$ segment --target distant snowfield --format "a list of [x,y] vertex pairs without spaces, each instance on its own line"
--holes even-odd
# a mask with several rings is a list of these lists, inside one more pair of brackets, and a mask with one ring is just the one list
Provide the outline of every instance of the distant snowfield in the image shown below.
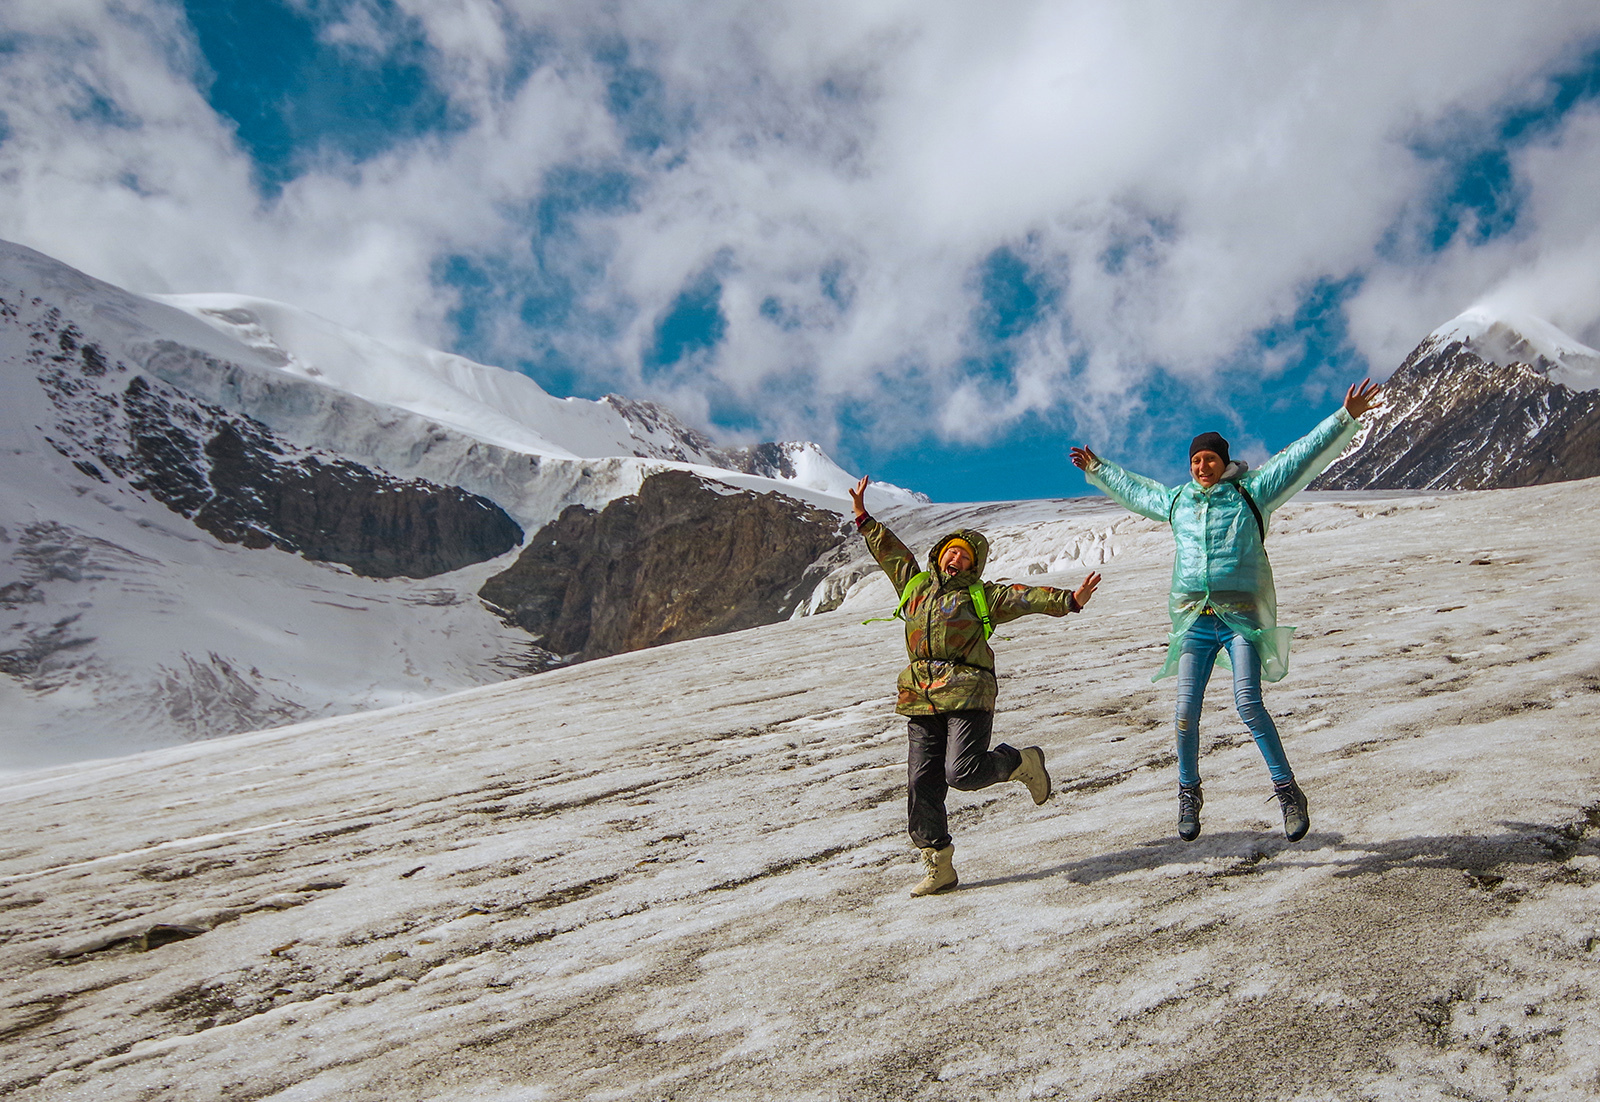
[[[896,624],[858,624],[887,606],[861,581],[838,613],[621,656],[394,709],[12,777],[0,782],[0,1034],[7,1039],[0,1088],[9,1098],[370,1100],[715,1099],[1578,1099],[1600,1095],[1600,657],[1595,638],[1600,485],[1593,481],[1491,493],[1291,503],[1269,533],[1284,619],[1300,626],[1289,679],[1266,692],[1311,803],[1312,832],[1287,845],[1264,768],[1216,679],[1204,723],[1205,832],[1191,845],[1176,839],[1170,683],[1150,684],[1163,641],[1170,538],[1153,523],[1118,520],[1100,593],[1084,616],[1026,619],[1001,629],[1001,739],[1044,745],[1059,793],[1040,809],[1015,784],[951,797],[961,889],[913,902],[914,858],[904,836],[904,724],[890,709],[902,651]],[[1076,584],[1026,533],[1047,518],[989,512],[1009,572]],[[160,923],[200,932],[167,945]]]

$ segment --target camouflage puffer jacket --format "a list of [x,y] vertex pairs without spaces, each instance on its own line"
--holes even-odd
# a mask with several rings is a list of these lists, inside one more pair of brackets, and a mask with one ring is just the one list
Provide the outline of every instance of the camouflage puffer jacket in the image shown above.
[[[969,586],[980,581],[988,552],[987,538],[975,531],[961,528],[941,538],[928,555],[927,577],[919,581],[902,608],[910,665],[899,674],[897,712],[906,715],[925,715],[964,710],[994,710],[997,691],[993,652],[985,638],[980,618],[972,603]],[[1061,617],[1078,609],[1071,591],[1048,587],[982,582],[992,625],[998,625],[1033,612]],[[914,556],[890,530],[868,516],[857,523],[869,549],[901,597],[920,569]],[[957,536],[969,542],[977,559],[971,570],[946,575],[936,565],[945,545]]]

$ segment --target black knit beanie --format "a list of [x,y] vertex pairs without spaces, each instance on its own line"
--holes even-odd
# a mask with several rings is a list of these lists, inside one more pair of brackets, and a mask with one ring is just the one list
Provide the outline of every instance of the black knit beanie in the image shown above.
[[1190,458],[1200,451],[1210,451],[1216,453],[1221,459],[1225,467],[1230,462],[1228,442],[1218,433],[1213,431],[1200,434],[1193,439],[1189,451]]

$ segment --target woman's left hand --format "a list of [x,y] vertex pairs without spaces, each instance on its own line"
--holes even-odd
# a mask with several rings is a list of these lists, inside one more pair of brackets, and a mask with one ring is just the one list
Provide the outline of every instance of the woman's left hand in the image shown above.
[[1381,386],[1371,382],[1370,378],[1365,378],[1361,383],[1353,385],[1348,389],[1344,404],[1345,410],[1353,417],[1359,418],[1362,414],[1381,403]]
[[863,476],[855,486],[848,491],[852,502],[854,513],[858,519],[867,515],[867,511],[864,501],[864,495],[870,480],[868,476]]
[[1083,608],[1091,598],[1102,579],[1099,573],[1091,572],[1085,579],[1081,586],[1072,594],[1079,608]]

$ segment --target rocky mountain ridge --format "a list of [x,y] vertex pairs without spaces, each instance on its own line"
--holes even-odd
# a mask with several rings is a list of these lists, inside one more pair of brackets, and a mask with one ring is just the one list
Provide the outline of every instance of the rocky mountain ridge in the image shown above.
[[[1538,351],[1536,345],[1501,323],[1481,326],[1491,339],[1487,344],[1452,324],[1425,338],[1385,383],[1385,403],[1370,413],[1355,444],[1310,486],[1320,490],[1404,489],[1474,490],[1534,485],[1600,476],[1600,390],[1575,390],[1551,377],[1585,378],[1581,352],[1574,367]],[[1495,362],[1493,349],[1536,356],[1540,363]]]
[[155,499],[223,543],[296,552],[313,561],[342,563],[367,577],[430,577],[499,556],[521,545],[522,529],[495,503],[457,488],[418,479],[400,479],[320,450],[295,447],[252,418],[194,398],[103,353],[60,309],[38,300],[13,301],[0,297],[0,326],[16,327],[29,347],[25,357],[57,414],[44,439],[81,473],[105,485],[115,480]]

